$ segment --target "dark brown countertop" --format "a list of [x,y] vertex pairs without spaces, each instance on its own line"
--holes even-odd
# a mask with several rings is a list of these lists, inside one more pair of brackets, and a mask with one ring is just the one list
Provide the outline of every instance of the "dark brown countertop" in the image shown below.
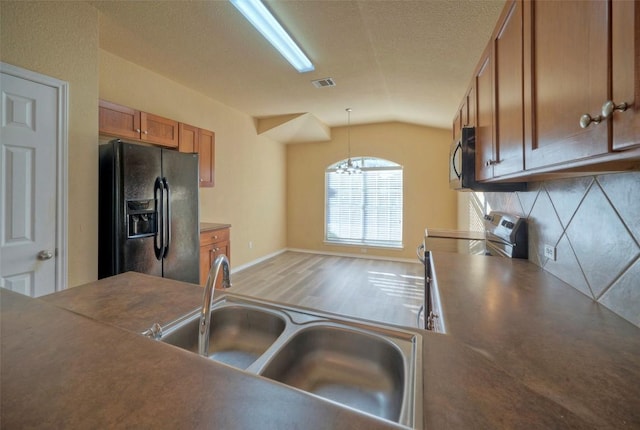
[[[43,300],[33,299],[5,290],[0,292],[1,351],[0,418],[3,428],[81,428],[228,429],[327,429],[389,429],[395,426],[244,372],[238,371],[191,353],[59,308]],[[143,284],[152,285],[146,279]]]
[[[3,425],[70,427],[168,427],[253,428],[259,423],[261,428],[391,428],[394,426],[197,356],[136,335],[154,322],[164,323],[200,305],[202,289],[192,285],[129,273],[34,300],[1,291],[2,321],[1,417]],[[491,257],[432,252],[447,331],[446,335],[423,332],[424,426],[429,429],[560,428],[640,428],[640,330],[529,262]],[[127,330],[123,330],[56,308],[53,304]]]
[[217,223],[201,222],[200,225],[200,232],[212,231],[226,228],[230,228],[232,226],[229,224]]
[[[476,255],[434,253],[432,257],[436,273],[436,280],[441,300],[447,334],[525,386],[532,392],[552,401],[583,420],[581,427],[606,428],[640,428],[640,329],[528,261]],[[567,417],[556,416],[558,422],[563,422]],[[560,426],[556,423],[548,427]]]
[[485,233],[476,231],[449,230],[445,229],[432,229],[428,228],[430,229],[425,229],[425,238],[441,238],[450,239],[473,240],[485,240]]
[[41,299],[57,306],[108,324],[139,333],[149,328],[155,323],[164,325],[197,308],[201,305],[203,297],[203,289],[192,284],[152,276],[133,272],[129,272],[42,297]]

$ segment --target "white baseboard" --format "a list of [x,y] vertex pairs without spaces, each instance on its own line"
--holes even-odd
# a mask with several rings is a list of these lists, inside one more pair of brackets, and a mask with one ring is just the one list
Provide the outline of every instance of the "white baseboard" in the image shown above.
[[236,267],[232,267],[230,272],[231,274],[239,272],[264,261],[279,255],[287,251],[289,249],[285,248],[275,252],[261,257],[257,259]]
[[402,262],[407,263],[411,263],[422,264],[417,259],[417,257],[413,259],[391,257],[370,255],[369,254],[341,253],[324,251],[303,249],[293,248],[287,248],[286,251],[296,252],[335,256],[356,258],[367,259],[380,260]]

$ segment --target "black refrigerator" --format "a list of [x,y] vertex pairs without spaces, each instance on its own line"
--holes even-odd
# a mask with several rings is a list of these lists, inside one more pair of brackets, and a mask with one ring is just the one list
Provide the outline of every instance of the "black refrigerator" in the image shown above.
[[98,274],[100,279],[128,271],[132,271],[199,284],[198,155],[116,140],[99,146],[99,254]]

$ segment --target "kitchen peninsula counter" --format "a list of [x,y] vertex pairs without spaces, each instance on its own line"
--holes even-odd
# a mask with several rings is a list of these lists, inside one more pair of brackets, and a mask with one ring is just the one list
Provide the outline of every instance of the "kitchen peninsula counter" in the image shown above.
[[[34,300],[2,291],[1,419],[4,426],[189,428],[342,428],[357,429],[396,428],[393,424],[370,417],[144,337],[138,334],[156,322],[164,324],[201,305],[202,289],[192,285],[129,272]],[[638,428],[640,424],[640,330],[529,262],[474,255],[432,253],[445,321],[447,335],[423,332],[423,359],[424,427],[429,429],[508,428]]]

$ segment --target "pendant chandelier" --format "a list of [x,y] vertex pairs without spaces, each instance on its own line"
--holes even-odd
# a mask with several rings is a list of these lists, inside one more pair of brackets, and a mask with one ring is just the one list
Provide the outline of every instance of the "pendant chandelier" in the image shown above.
[[361,167],[351,160],[351,150],[350,127],[350,115],[353,109],[349,108],[346,108],[347,115],[348,119],[347,127],[348,139],[348,157],[347,161],[340,164],[336,169],[336,173],[342,174],[346,173],[350,175],[353,174],[361,174],[362,172]]

